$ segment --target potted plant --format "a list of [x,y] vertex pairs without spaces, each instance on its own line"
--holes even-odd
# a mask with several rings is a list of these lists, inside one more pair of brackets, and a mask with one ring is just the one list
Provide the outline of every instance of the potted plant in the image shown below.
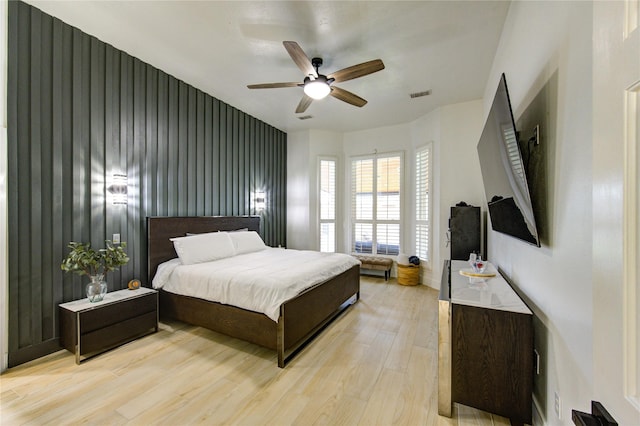
[[106,273],[117,269],[128,262],[129,258],[124,250],[126,243],[122,243],[118,245],[114,245],[110,240],[105,240],[106,248],[95,250],[91,247],[90,243],[85,244],[76,242],[70,242],[68,246],[71,250],[60,266],[63,271],[76,273],[80,275],[86,275],[90,277],[91,281],[86,288],[86,293],[90,302],[97,302],[103,300],[104,296],[107,292],[107,285],[104,279]]

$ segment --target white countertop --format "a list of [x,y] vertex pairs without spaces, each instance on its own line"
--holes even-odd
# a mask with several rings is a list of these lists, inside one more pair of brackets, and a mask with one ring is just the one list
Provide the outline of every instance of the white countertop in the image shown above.
[[526,314],[533,314],[530,310],[506,281],[495,269],[493,265],[488,266],[486,272],[496,272],[496,276],[489,278],[471,278],[460,274],[460,270],[470,268],[469,262],[464,261],[455,260],[451,262],[451,290],[450,301],[457,304],[480,307]]
[[156,290],[144,287],[140,287],[139,289],[133,290],[125,289],[107,293],[102,301],[96,302],[90,302],[86,297],[82,299],[60,304],[61,307],[73,312],[77,312],[102,306],[122,300],[139,296],[150,293],[156,293]]

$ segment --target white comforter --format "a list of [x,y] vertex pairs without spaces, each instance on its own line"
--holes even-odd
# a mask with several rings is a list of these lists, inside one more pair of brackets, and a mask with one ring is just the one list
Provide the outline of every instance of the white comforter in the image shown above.
[[307,289],[349,269],[360,262],[351,256],[344,254],[271,248],[265,250],[239,255],[215,261],[183,266],[178,258],[160,264],[152,283],[154,288],[160,288],[173,293],[200,298],[263,313],[273,320],[277,322],[281,304]]

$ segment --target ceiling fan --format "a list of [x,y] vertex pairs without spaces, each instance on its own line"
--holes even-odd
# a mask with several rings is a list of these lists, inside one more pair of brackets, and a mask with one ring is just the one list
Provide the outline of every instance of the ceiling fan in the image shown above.
[[303,83],[293,82],[254,84],[246,86],[250,89],[282,88],[289,87],[303,87],[304,94],[296,109],[296,113],[303,113],[314,100],[322,99],[328,95],[358,107],[364,106],[367,101],[351,92],[333,85],[333,83],[346,81],[377,72],[385,68],[382,60],[376,59],[339,70],[327,76],[319,73],[318,69],[323,63],[321,58],[314,58],[310,60],[299,45],[293,41],[284,41],[283,45],[296,65],[304,72],[305,76]]

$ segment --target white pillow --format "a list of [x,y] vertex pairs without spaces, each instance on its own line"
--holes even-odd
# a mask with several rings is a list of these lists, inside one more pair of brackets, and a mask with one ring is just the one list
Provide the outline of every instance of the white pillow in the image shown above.
[[257,232],[253,231],[246,232],[234,232],[228,233],[233,243],[236,254],[242,254],[254,252],[264,250],[267,248],[263,241]]
[[227,233],[221,232],[211,232],[213,233],[197,234],[192,236],[171,238],[175,249],[183,265],[187,265],[211,261],[233,256],[236,254],[233,243]]

